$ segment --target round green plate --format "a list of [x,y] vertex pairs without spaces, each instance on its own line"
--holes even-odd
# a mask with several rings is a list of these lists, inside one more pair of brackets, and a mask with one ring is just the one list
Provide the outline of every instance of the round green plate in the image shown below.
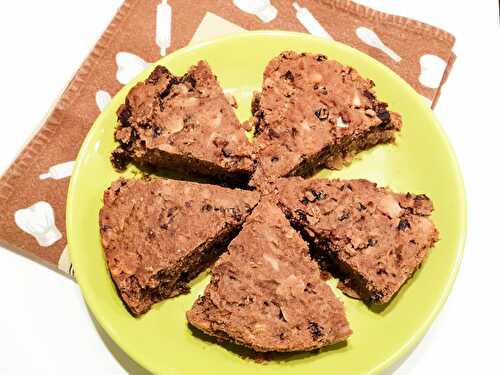
[[[114,171],[109,161],[110,153],[114,147],[113,132],[116,122],[116,111],[135,81],[123,88],[96,121],[81,148],[70,184],[67,208],[67,235],[72,262],[86,302],[101,325],[123,350],[144,367],[156,373],[181,374],[253,374],[257,371],[263,374],[280,372],[291,374],[323,373],[350,374],[373,374],[387,368],[403,356],[419,341],[446,300],[459,268],[466,229],[466,215],[464,189],[456,159],[444,133],[432,112],[413,89],[389,69],[361,52],[341,44],[299,33],[271,32],[248,32],[218,39],[179,50],[158,61],[177,74],[181,74],[200,59],[207,60],[225,90],[235,96],[239,104],[238,115],[241,120],[249,118],[252,91],[260,89],[264,67],[270,59],[285,50],[321,53],[357,69],[362,75],[375,81],[378,97],[390,104],[390,109],[402,113],[404,125],[396,145],[380,146],[359,155],[351,165],[339,172],[321,171],[320,177],[365,178],[401,192],[427,193],[436,205],[433,219],[439,230],[441,239],[430,253],[423,266],[384,310],[376,311],[335,291],[344,302],[353,333],[347,344],[324,350],[319,353],[280,356],[278,360],[260,364],[240,356],[229,347],[223,347],[194,334],[186,323],[185,314],[210,279],[206,272],[192,282],[192,293],[159,303],[138,320],[129,314],[122,303],[107,270],[99,238],[98,217],[103,192],[120,174]],[[121,175],[132,176],[134,170],[130,169]],[[152,67],[137,79],[145,79]]]

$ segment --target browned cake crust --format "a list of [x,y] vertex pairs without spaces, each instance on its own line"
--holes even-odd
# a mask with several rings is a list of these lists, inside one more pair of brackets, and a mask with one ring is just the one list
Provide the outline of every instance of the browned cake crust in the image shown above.
[[251,183],[257,186],[262,185],[274,177],[299,175],[304,176],[310,175],[326,162],[328,166],[338,168],[356,153],[377,144],[393,141],[395,132],[401,128],[401,120],[399,114],[387,111],[387,104],[379,101],[375,97],[373,81],[362,78],[354,69],[342,65],[334,60],[328,60],[325,56],[291,52],[283,52],[269,63],[264,72],[262,92],[255,95],[252,106],[253,120],[256,135],[255,139],[257,167]]
[[241,232],[230,244],[227,252],[220,257],[212,270],[212,278],[203,296],[198,298],[187,315],[189,322],[204,332],[223,340],[232,341],[260,352],[273,351],[287,352],[312,350],[345,340],[351,333],[342,304],[334,295],[331,289],[320,277],[320,272],[316,263],[310,259],[307,245],[290,225],[278,207],[266,201],[262,201],[248,218]]
[[252,210],[259,200],[259,195],[253,192],[182,181],[157,179],[145,180],[131,180],[119,179],[104,194],[104,204],[100,212],[100,231],[102,243],[110,272],[119,293],[130,311],[135,315],[144,314],[155,302],[189,291],[187,283],[219,256],[225,248],[227,244],[237,233],[246,217]]
[[317,254],[327,259],[341,278],[347,288],[351,288],[365,301],[380,304],[387,303],[421,264],[429,250],[438,239],[438,232],[429,217],[433,209],[432,201],[424,195],[400,194],[392,192],[366,180],[331,180],[291,178],[279,180],[277,187],[279,192],[278,203],[294,226],[300,229],[303,235],[312,245]]
[[119,123],[115,133],[115,138],[121,145],[112,153],[112,162],[117,169],[123,169],[130,160],[144,166],[164,168],[194,175],[213,177],[217,179],[243,183],[247,182],[253,167],[251,156],[251,146],[230,104],[207,63],[201,61],[181,77],[174,76],[163,66],[156,67],[147,80],[139,83],[128,93],[125,104],[121,106],[117,112]]

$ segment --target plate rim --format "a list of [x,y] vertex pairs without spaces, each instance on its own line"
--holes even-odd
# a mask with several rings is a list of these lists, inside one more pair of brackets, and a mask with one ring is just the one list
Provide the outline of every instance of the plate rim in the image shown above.
[[[462,230],[457,241],[457,255],[443,292],[424,322],[400,348],[365,374],[377,374],[392,367],[401,360],[405,360],[410,351],[417,346],[427,332],[446,302],[458,275],[464,252],[467,230],[467,206],[465,185],[458,159],[447,134],[434,113],[421,99],[418,105],[420,106],[419,110],[425,111],[432,119],[445,147],[445,151],[451,158],[458,185],[459,206],[460,222]],[[75,270],[74,275],[79,286],[85,302],[93,316],[111,339],[131,358],[146,370],[155,372],[155,368],[137,351],[132,348],[113,328],[107,319],[97,313],[98,308],[89,291],[82,286],[78,272],[78,267],[74,262],[78,257],[71,244],[73,235],[73,198],[77,183],[79,172],[90,144],[91,139],[97,128],[96,124],[100,122],[106,111],[102,111],[97,117],[88,131],[78,153],[68,187],[66,211],[66,221],[67,245],[72,263]],[[332,43],[338,48],[346,50],[350,54],[354,54],[377,65],[395,80],[399,81],[405,88],[408,94],[414,96],[421,96],[410,85],[389,67],[363,52],[338,41],[330,40],[305,33],[273,30],[260,30],[256,31],[245,31],[215,38],[183,47],[152,63],[146,70],[147,71],[159,65],[166,65],[169,61],[177,56],[202,48],[230,40],[260,37],[290,37]],[[144,73],[144,71],[119,90],[115,96],[122,91],[129,91]]]

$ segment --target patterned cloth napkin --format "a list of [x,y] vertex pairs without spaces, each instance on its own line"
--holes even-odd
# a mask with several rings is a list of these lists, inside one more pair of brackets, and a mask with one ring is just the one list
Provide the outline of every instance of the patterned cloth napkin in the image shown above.
[[348,44],[368,54],[391,68],[410,84],[431,106],[435,105],[455,59],[452,49],[456,38],[441,29],[407,18],[383,13],[347,0],[239,0],[126,0],[90,54],[83,63],[41,127],[0,180],[0,203],[3,213],[0,219],[0,244],[20,252],[29,257],[72,274],[72,268],[66,246],[65,219],[66,197],[74,160],[85,137],[94,120],[120,88],[160,57],[188,44],[223,35],[247,30],[272,29],[306,32]]

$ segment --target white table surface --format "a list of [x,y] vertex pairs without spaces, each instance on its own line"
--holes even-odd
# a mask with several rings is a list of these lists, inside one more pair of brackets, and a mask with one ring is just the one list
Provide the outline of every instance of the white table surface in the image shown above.
[[[414,18],[446,29],[456,36],[457,42],[454,50],[458,57],[449,80],[445,86],[436,112],[456,151],[465,179],[468,201],[469,219],[467,241],[464,259],[456,284],[443,310],[425,337],[409,357],[393,370],[395,374],[500,374],[499,313],[497,277],[500,273],[500,222],[496,211],[500,210],[498,187],[499,178],[500,96],[500,34],[498,0],[486,0],[471,2],[447,0],[362,0],[364,4],[382,10]],[[86,306],[75,282],[13,252],[0,248],[0,374],[100,374],[145,373],[117,347],[96,324]],[[121,0],[45,1],[25,0],[0,2],[1,74],[0,103],[1,107],[0,172],[8,166],[90,50],[120,4]]]

